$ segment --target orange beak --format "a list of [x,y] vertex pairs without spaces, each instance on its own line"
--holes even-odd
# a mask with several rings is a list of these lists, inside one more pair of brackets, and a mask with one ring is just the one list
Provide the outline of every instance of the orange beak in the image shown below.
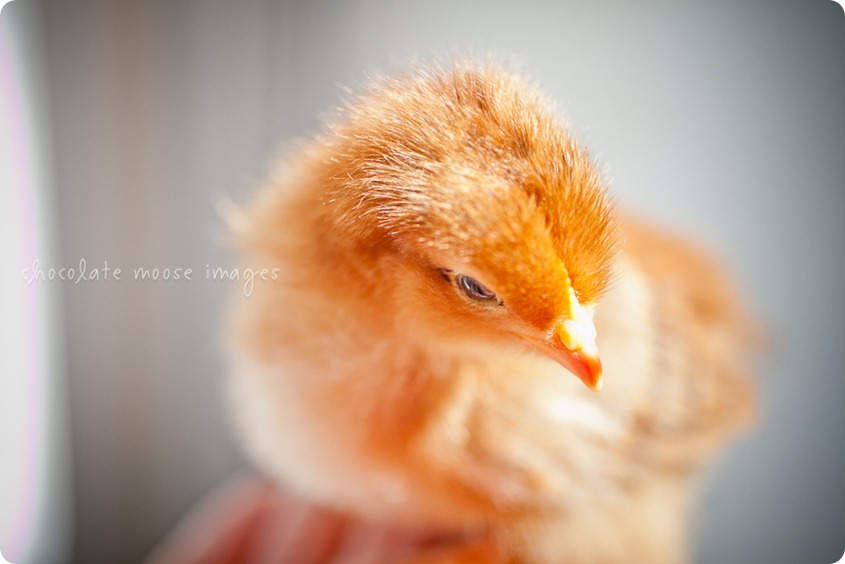
[[593,310],[591,306],[581,306],[567,276],[566,289],[568,293],[568,310],[563,319],[558,321],[544,338],[529,337],[529,342],[543,354],[556,361],[579,378],[591,391],[598,392],[602,388],[602,367],[596,343],[597,332],[593,320]]
[[539,342],[535,342],[535,346],[544,354],[557,362],[575,375],[592,391],[599,392],[602,386],[602,367],[597,348],[594,342],[588,343],[582,343],[580,347],[572,349],[565,345],[560,331],[555,331],[549,339]]
[[532,345],[541,353],[556,361],[579,378],[590,390],[597,392],[601,390],[602,384],[602,367],[596,343],[596,332],[591,313],[580,306],[573,299],[574,305],[572,311],[574,315],[555,326],[545,339],[529,338]]

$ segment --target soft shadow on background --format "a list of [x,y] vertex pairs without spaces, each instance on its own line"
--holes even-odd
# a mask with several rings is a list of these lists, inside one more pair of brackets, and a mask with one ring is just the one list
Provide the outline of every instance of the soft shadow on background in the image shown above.
[[[93,284],[52,283],[60,301],[53,315],[61,365],[55,372],[67,406],[70,470],[56,479],[71,486],[73,519],[58,517],[35,542],[59,546],[70,562],[138,562],[198,497],[245,465],[232,439],[221,398],[226,370],[219,329],[227,300],[240,291],[237,283],[207,281],[205,269],[233,265],[214,204],[227,197],[243,202],[283,146],[319,128],[319,117],[338,103],[341,88],[414,55],[493,52],[520,65],[549,92],[607,170],[619,208],[630,209],[698,239],[723,258],[768,332],[768,351],[761,364],[762,421],[756,433],[740,442],[714,467],[701,495],[694,552],[697,563],[832,563],[841,557],[845,544],[845,172],[845,13],[831,0],[783,2],[646,2],[434,1],[399,3],[371,1],[262,2],[17,0],[2,9],[3,29],[18,29],[48,138],[48,208],[53,210],[54,267],[108,263],[125,271],[123,281]],[[192,281],[131,281],[134,267],[193,268]],[[2,264],[4,279],[16,278],[37,257],[27,256],[21,264]],[[72,536],[72,545],[60,539],[63,528]]]

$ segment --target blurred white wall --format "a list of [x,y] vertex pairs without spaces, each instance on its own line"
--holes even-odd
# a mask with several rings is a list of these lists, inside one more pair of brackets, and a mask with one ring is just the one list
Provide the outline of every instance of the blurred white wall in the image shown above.
[[31,11],[13,20],[4,8],[0,15],[0,194],[0,283],[0,360],[0,553],[5,559],[20,564],[69,561],[73,527],[66,377],[60,288],[23,281],[24,270],[31,271],[33,255],[48,261],[58,258],[58,234],[51,172],[52,158],[48,99],[45,86],[47,72],[42,27],[37,13]]
[[[501,1],[353,2],[18,0],[3,10],[3,19],[34,9],[42,16],[51,108],[61,262],[149,268],[225,266],[232,260],[215,239],[223,232],[212,205],[222,197],[246,198],[279,147],[319,127],[318,116],[337,104],[340,84],[357,84],[366,74],[411,56],[458,51],[493,52],[517,61],[549,91],[607,168],[618,203],[693,236],[724,257],[770,334],[770,349],[760,371],[764,416],[759,432],[725,455],[703,493],[696,542],[696,561],[762,563],[835,562],[845,547],[845,413],[845,292],[845,157],[845,14],[832,0],[728,2],[583,2]],[[236,287],[199,279],[189,282],[63,284],[68,383],[72,420],[76,531],[75,562],[136,562],[206,488],[241,466],[219,398],[225,369],[217,334],[226,298]]]

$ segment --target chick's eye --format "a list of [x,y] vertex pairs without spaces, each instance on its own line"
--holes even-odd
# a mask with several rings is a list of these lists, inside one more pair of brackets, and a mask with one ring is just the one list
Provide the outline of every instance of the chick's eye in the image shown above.
[[498,303],[498,299],[496,295],[485,286],[477,280],[471,277],[459,273],[455,278],[457,286],[470,298],[479,302],[492,303]]

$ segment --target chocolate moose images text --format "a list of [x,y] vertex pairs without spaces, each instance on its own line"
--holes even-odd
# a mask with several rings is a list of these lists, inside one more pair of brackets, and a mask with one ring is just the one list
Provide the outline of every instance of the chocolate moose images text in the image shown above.
[[125,280],[141,281],[188,282],[196,280],[242,282],[244,297],[250,297],[253,292],[255,280],[274,281],[280,278],[280,268],[227,268],[206,264],[202,270],[184,266],[172,267],[159,267],[133,266],[126,274],[126,269],[111,265],[107,259],[99,263],[91,263],[82,257],[74,266],[49,267],[42,265],[39,259],[35,259],[30,267],[22,269],[21,278],[28,286],[36,282],[68,282],[76,285],[85,282],[117,282]]

